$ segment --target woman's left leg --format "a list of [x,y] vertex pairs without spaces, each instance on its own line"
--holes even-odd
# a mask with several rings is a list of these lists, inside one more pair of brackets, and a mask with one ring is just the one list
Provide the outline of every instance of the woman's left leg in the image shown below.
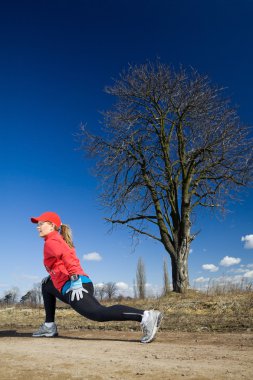
[[56,301],[56,297],[65,303],[68,303],[64,296],[55,288],[51,279],[50,278],[47,282],[42,284],[42,292],[46,317],[45,321],[46,323],[50,322],[54,322],[55,318]]
[[66,303],[66,301],[62,294],[55,288],[52,282],[51,277],[49,279],[42,283],[42,292],[46,317],[45,318],[45,323],[42,324],[38,330],[33,333],[32,337],[54,337],[58,335],[57,327],[55,323],[54,324],[55,316],[56,302],[56,298],[58,298],[62,301]]
[[112,321],[135,321],[140,322],[143,331],[143,335],[141,339],[141,343],[148,343],[153,340],[162,320],[162,313],[158,311],[154,310],[145,311],[143,310],[123,305],[115,305],[108,307],[101,305],[93,295],[93,286],[92,283],[84,284],[82,285],[89,293],[83,293],[83,298],[77,301],[78,300],[71,301],[70,293],[68,293],[69,298],[69,302],[72,308],[85,317],[93,320],[101,322]]
[[93,283],[82,284],[83,286],[89,293],[83,293],[83,298],[77,301],[78,300],[71,301],[71,292],[65,295],[64,297],[67,297],[67,301],[73,309],[83,316],[89,319],[100,322],[113,321],[134,321],[141,322],[144,314],[144,310],[135,308],[129,306],[121,305],[115,305],[107,307],[100,304],[93,294],[94,292]]

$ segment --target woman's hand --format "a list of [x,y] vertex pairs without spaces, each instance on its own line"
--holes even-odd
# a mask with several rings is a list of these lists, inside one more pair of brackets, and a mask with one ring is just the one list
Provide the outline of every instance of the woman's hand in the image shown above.
[[83,291],[84,293],[88,293],[88,291],[87,290],[83,288],[81,278],[79,278],[79,279],[75,281],[71,281],[71,285],[69,289],[65,292],[67,293],[71,291],[72,291],[71,297],[71,301],[74,301],[75,297],[76,297],[77,302],[78,301],[83,298]]

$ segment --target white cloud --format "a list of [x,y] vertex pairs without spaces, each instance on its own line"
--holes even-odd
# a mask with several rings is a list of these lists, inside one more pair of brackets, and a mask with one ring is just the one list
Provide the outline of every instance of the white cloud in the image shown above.
[[95,286],[97,288],[103,288],[105,284],[106,283],[96,283]]
[[246,278],[253,278],[253,270],[251,271],[247,271],[249,272],[245,273],[243,277]]
[[247,249],[253,249],[253,234],[251,234],[249,235],[243,236],[241,239],[242,242],[244,242],[244,248]]
[[207,285],[211,287],[216,285],[220,286],[224,286],[225,289],[230,287],[231,286],[235,286],[240,287],[237,289],[243,289],[243,286],[246,290],[247,284],[252,283],[253,275],[253,270],[244,273],[232,275],[225,275],[217,277],[211,278],[210,280],[210,284],[205,283],[205,279],[202,277],[197,281],[203,284],[200,284],[202,289],[206,287]]
[[211,272],[216,272],[220,269],[218,267],[213,264],[206,264],[202,265],[202,268],[205,270],[207,270]]
[[196,283],[202,283],[210,281],[209,280],[209,278],[199,277],[194,280]]
[[231,283],[232,284],[240,284],[242,280],[243,276],[241,275],[239,275],[229,276],[226,275],[224,276],[217,277],[212,279],[212,282],[221,286],[223,285],[225,286]]
[[151,297],[158,296],[162,293],[162,287],[159,285],[150,283],[146,283],[145,285],[145,289],[146,291],[147,297]]
[[237,269],[232,269],[227,272],[229,273],[244,273],[248,272],[248,269],[239,268]]
[[246,267],[249,268],[253,268],[253,264],[247,264]]
[[102,260],[102,256],[98,253],[96,252],[93,252],[83,255],[83,260],[92,261],[100,261]]
[[122,291],[128,290],[129,288],[128,284],[124,282],[117,282],[116,285],[119,290]]
[[220,261],[220,265],[222,266],[226,266],[227,267],[233,265],[239,264],[241,261],[241,259],[239,258],[237,258],[226,256]]

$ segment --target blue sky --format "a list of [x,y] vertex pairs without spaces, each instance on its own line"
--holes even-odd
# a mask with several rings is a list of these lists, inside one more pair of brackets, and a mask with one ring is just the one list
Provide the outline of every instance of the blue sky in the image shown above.
[[[1,247],[0,296],[14,286],[20,287],[21,295],[47,274],[42,263],[43,241],[38,238],[35,228],[28,219],[49,210],[60,214],[63,222],[71,225],[78,255],[84,268],[95,283],[114,281],[126,289],[125,294],[131,290],[139,256],[144,260],[150,292],[157,293],[162,283],[163,258],[168,257],[160,244],[142,237],[134,251],[128,230],[119,228],[109,235],[109,227],[103,220],[108,214],[100,206],[97,200],[98,193],[96,180],[91,174],[92,162],[84,157],[74,136],[78,131],[81,122],[86,122],[91,130],[99,132],[101,116],[98,112],[111,107],[112,99],[102,91],[130,63],[141,63],[159,57],[162,62],[174,65],[194,66],[201,74],[208,74],[212,82],[226,87],[233,103],[239,105],[239,115],[244,123],[252,126],[253,114],[252,99],[253,77],[253,27],[252,20],[253,0],[138,0],[57,0],[7,0],[0,3],[0,85]],[[226,278],[232,281],[240,281],[242,277],[251,282],[253,277],[253,192],[249,191],[242,196],[243,203],[229,204],[229,212],[225,219],[211,215],[204,210],[198,212],[193,230],[201,230],[193,244],[189,262],[190,281],[192,285],[204,287],[211,278]],[[87,255],[94,252],[100,255]]]

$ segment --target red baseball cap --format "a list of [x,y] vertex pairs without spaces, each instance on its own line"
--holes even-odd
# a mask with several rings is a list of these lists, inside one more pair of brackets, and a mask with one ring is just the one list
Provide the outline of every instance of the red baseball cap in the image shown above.
[[46,212],[37,217],[32,217],[31,220],[32,223],[38,223],[40,221],[48,221],[54,224],[59,228],[61,225],[62,224],[61,221],[60,217],[55,213],[53,212]]

